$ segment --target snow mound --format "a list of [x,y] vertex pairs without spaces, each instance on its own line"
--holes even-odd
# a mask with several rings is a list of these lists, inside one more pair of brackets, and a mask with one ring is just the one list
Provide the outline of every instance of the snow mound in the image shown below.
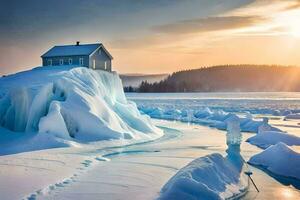
[[275,131],[265,131],[258,134],[247,139],[246,141],[252,144],[264,149],[267,148],[272,145],[276,144],[280,142],[285,143],[285,144],[290,146],[295,145],[300,145],[300,138],[296,136],[292,135],[289,134],[285,132]]
[[226,159],[220,154],[215,153],[207,156],[196,159],[183,168],[178,171],[164,186],[161,191],[160,200],[169,199],[177,200],[186,199],[195,199],[204,200],[208,199],[212,200],[217,199],[225,199],[233,197],[242,193],[246,190],[246,188],[240,178],[240,172]]
[[300,179],[300,154],[296,152],[291,149],[285,144],[280,142],[275,145],[273,145],[268,148],[262,152],[256,155],[252,156],[248,162],[251,164],[255,165],[259,165],[264,167],[268,170],[276,174],[289,177]]
[[27,71],[4,77],[0,79],[0,126],[5,129],[13,132],[17,132],[43,134],[48,134],[55,137],[67,140],[84,141],[88,141],[114,139],[151,139],[156,138],[162,135],[161,130],[152,125],[149,117],[139,113],[135,103],[126,100],[121,81],[117,73],[111,73],[103,71],[97,71],[82,67],[56,66],[50,67],[40,67]]

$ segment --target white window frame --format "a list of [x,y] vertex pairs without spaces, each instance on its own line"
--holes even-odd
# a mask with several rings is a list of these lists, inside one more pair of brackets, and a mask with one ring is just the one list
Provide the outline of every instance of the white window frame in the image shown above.
[[93,67],[92,65],[93,69],[96,69],[96,61],[97,60],[93,59]]
[[104,61],[104,67],[106,71],[107,69],[107,61]]
[[83,58],[79,58],[79,65],[82,66],[83,66]]
[[64,64],[64,60],[62,59],[60,59],[59,62],[60,65],[63,65]]
[[52,66],[52,59],[48,59],[47,62],[48,66]]
[[71,64],[72,66],[72,58],[68,58],[70,59],[68,61],[70,62],[68,62],[70,66]]

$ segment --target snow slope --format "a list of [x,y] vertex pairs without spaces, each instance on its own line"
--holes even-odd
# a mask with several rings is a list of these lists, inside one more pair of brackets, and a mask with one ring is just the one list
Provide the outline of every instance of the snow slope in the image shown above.
[[164,186],[161,191],[161,196],[158,198],[162,200],[173,199],[173,200],[180,199],[195,199],[204,200],[209,199],[213,200],[230,198],[236,195],[238,195],[246,190],[246,186],[240,178],[240,172],[227,160],[220,154],[214,153],[194,160],[186,166],[178,171]]
[[264,132],[257,134],[254,136],[247,139],[247,143],[248,142],[259,147],[264,149],[270,147],[268,146],[274,145],[280,142],[285,143],[285,144],[290,146],[295,145],[300,145],[300,138],[296,136],[289,134],[285,132],[275,131],[264,131]]
[[49,67],[38,67],[31,70],[0,78],[0,122],[1,128],[0,139],[0,143],[6,143],[9,136],[10,142],[19,140],[19,136],[30,138],[49,138],[35,141],[33,145],[37,144],[39,149],[43,148],[43,143],[48,148],[47,140],[53,140],[51,147],[72,145],[69,141],[84,142],[88,142],[97,140],[120,139],[127,139],[144,140],[153,139],[161,136],[163,132],[151,124],[149,117],[140,114],[135,104],[127,100],[123,92],[121,80],[116,73],[110,73],[103,71],[97,71],[82,67],[68,66],[53,66]]
[[296,152],[291,149],[285,144],[281,142],[274,145],[273,145],[268,148],[262,152],[251,157],[249,161],[250,164],[263,166],[264,167],[268,170],[276,174],[288,177],[292,177],[295,178],[300,179],[300,154]]

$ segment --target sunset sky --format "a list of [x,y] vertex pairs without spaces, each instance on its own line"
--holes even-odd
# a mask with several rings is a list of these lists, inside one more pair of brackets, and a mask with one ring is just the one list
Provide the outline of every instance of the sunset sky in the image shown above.
[[300,65],[300,0],[225,0],[163,0],[159,1],[143,0],[118,0],[113,1],[103,0],[50,0],[28,0],[24,1],[8,0],[0,0],[0,74],[6,74],[32,68],[41,65],[40,55],[55,45],[74,44],[78,39],[82,43],[89,43],[102,42],[114,57],[113,68],[120,73],[168,73],[179,70],[219,64],[239,64],[239,63]]

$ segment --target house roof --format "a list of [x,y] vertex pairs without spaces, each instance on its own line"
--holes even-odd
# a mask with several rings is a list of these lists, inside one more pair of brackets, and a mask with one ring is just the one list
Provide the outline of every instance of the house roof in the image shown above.
[[102,47],[106,54],[112,59],[112,57],[110,54],[104,47],[101,43],[97,43],[95,44],[87,44],[71,45],[55,46],[42,55],[41,57],[47,57],[66,56],[85,55],[90,55],[94,52],[100,47]]

